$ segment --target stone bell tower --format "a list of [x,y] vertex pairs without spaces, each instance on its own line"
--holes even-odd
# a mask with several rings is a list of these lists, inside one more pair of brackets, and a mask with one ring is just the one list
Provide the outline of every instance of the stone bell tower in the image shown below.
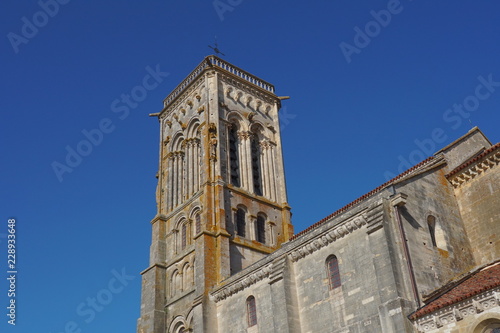
[[152,115],[158,117],[160,126],[159,165],[157,195],[157,213],[152,222],[152,238],[149,267],[142,272],[142,289],[141,316],[138,321],[138,333],[193,332],[218,332],[216,310],[208,293],[227,278],[274,251],[293,234],[286,192],[278,112],[281,100],[274,94],[274,86],[243,70],[215,56],[208,56],[168,95],[160,112]]

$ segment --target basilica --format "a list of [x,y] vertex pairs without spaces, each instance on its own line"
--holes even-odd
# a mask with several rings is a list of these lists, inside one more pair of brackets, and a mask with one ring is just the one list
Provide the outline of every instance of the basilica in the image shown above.
[[294,233],[286,190],[279,117],[282,97],[276,95],[273,85],[215,56],[208,56],[164,99],[162,111],[150,115],[159,120],[160,135],[156,215],[151,220],[152,237],[149,264],[142,273],[142,295],[137,333],[184,333],[188,332],[229,333],[300,333],[324,332],[343,333],[379,332],[386,333],[499,333],[500,326],[500,144],[494,144],[476,127],[423,161],[343,207],[332,207],[332,213],[299,233]]

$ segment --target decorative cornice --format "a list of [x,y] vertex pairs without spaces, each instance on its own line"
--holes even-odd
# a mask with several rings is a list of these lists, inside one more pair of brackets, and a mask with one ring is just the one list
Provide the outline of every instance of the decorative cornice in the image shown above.
[[332,219],[330,222],[338,224],[329,227],[326,231],[320,234],[313,235],[309,234],[300,240],[286,243],[278,250],[266,257],[234,275],[221,283],[223,284],[210,294],[216,303],[239,292],[262,280],[267,278],[269,285],[283,279],[283,275],[288,259],[294,262],[300,259],[357,230],[370,223],[376,223],[372,220],[372,216],[378,216],[378,214],[366,214],[375,211],[383,211],[383,205],[380,203],[370,206],[370,208],[359,211],[354,215],[344,219],[338,223]]
[[500,289],[498,287],[474,296],[468,299],[449,306],[423,316],[419,318],[413,323],[419,333],[431,332],[443,326],[453,323],[482,312],[492,310],[496,307],[495,312],[500,311]]
[[490,170],[496,166],[500,163],[500,144],[496,144],[496,145],[492,147],[473,159],[463,164],[452,171],[449,174],[445,175],[455,189],[474,179],[478,176]]
[[[252,90],[265,92],[273,94],[275,89],[273,85],[239,68],[213,55],[211,55],[204,58],[202,62],[164,99],[164,105],[165,107],[163,111],[167,110],[167,113],[173,108],[179,104],[179,96],[186,96],[186,90],[192,89],[193,83],[208,70],[217,69],[226,76],[239,81],[245,82],[254,87]],[[203,77],[196,82],[203,81]],[[198,93],[195,97],[199,100]]]
[[[266,102],[271,104],[275,102],[276,98],[272,98],[269,95],[270,92],[272,95],[272,92],[264,91],[255,87],[250,83],[246,84],[245,82],[233,77],[232,75],[222,73],[220,76],[221,81],[231,85],[245,92]],[[247,99],[245,102],[246,106],[250,106],[250,104],[254,98],[253,97],[251,101]],[[236,98],[233,99],[236,100]]]
[[295,262],[339,239],[359,229],[368,222],[365,214],[361,213],[342,222],[329,230],[309,241],[302,244],[294,249],[290,254],[292,262]]
[[275,263],[269,263],[262,267],[256,266],[253,271],[248,273],[244,275],[239,278],[229,282],[221,288],[215,291],[211,294],[215,301],[216,302],[223,300],[256,283],[268,277],[269,277],[272,267]]
[[183,86],[174,97],[167,102],[171,95],[177,92],[177,89],[181,87],[180,85],[164,100],[164,109],[160,112],[163,114],[162,117],[166,116],[173,110],[186,101],[192,92],[198,88],[205,80],[203,76],[196,81],[190,81],[191,86],[189,87]]

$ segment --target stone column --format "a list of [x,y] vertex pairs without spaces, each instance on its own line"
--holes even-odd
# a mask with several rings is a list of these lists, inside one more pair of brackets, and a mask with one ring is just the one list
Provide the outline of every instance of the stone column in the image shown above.
[[188,197],[192,194],[193,190],[193,165],[192,167],[193,159],[193,149],[192,145],[193,145],[192,139],[187,139],[186,142],[186,181],[187,197]]
[[264,141],[260,143],[261,153],[261,158],[260,165],[261,169],[262,185],[262,190],[263,196],[267,197],[265,198],[270,198],[270,181],[271,181],[269,173],[268,160],[269,160],[268,151],[269,145],[267,141]]
[[249,132],[245,132],[244,139],[244,145],[245,163],[244,165],[246,181],[246,187],[245,189],[250,192],[253,192],[253,178],[252,157],[251,144],[252,134]]
[[270,194],[269,198],[273,201],[276,201],[277,196],[276,189],[276,182],[275,161],[275,145],[271,142],[267,151],[268,157],[267,159],[268,163],[269,174],[270,182]]
[[173,202],[172,209],[176,207],[178,204],[178,197],[179,177],[179,170],[178,166],[179,166],[178,162],[179,158],[179,152],[174,152],[173,159],[173,176],[172,174],[173,181],[172,192],[173,198]]
[[274,246],[276,244],[275,233],[276,223],[271,221],[268,222],[269,230],[269,241],[268,245],[270,246]]
[[179,190],[180,188],[179,195],[179,204],[183,202],[184,202],[186,194],[186,170],[185,157],[186,155],[184,150],[186,146],[184,142],[183,147],[183,151],[180,152],[180,162],[179,160],[180,166],[180,183]]
[[257,217],[253,215],[249,215],[248,218],[248,232],[249,232],[247,237],[252,240],[257,240],[256,227],[256,221]]
[[242,188],[248,190],[248,175],[247,160],[246,149],[247,137],[246,132],[238,132],[238,144],[239,162],[240,184]]
[[167,211],[171,211],[173,208],[174,185],[174,180],[173,176],[174,170],[173,164],[174,166],[174,154],[170,152],[167,156]]
[[197,192],[200,188],[200,182],[201,176],[200,171],[200,162],[201,158],[200,153],[201,155],[200,143],[200,139],[196,138],[193,145],[194,147],[194,166],[193,170],[194,174],[194,192]]

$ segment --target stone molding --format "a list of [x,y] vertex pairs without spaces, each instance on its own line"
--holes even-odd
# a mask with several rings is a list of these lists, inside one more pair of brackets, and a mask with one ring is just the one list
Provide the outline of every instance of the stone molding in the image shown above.
[[[249,104],[252,102],[256,103],[255,97],[259,98],[263,101],[272,105],[275,101],[275,97],[274,99],[269,96],[270,92],[265,92],[260,89],[253,87],[249,84],[244,83],[238,79],[235,78],[229,75],[224,73],[220,73],[220,80],[225,83],[230,85],[233,87],[243,91],[252,96],[251,100],[246,96],[240,95],[237,99],[238,100],[242,99],[245,103],[245,105],[250,106]],[[226,94],[226,96],[236,101],[236,97],[231,97]]]
[[365,215],[366,215],[367,225],[367,233],[370,234],[383,227],[383,224],[382,224],[384,216],[384,212],[383,205],[379,203],[371,206],[369,208]]
[[215,291],[211,295],[214,299],[216,303],[227,298],[260,281],[268,277],[269,277],[270,273],[272,270],[273,263],[269,263],[263,267],[257,266],[255,270],[244,275],[238,279],[230,282],[220,289]]
[[[200,190],[196,193],[192,195],[192,197],[182,203],[166,214],[163,214],[165,220],[169,220],[174,217],[188,206],[192,204],[204,193],[202,186],[200,186]],[[201,203],[197,202],[196,204],[192,205],[192,207],[188,210],[191,211],[193,207],[197,206],[201,207]]]
[[468,299],[446,307],[434,312],[428,314],[418,319],[413,323],[418,333],[422,333],[433,332],[444,326],[457,322],[471,316],[487,311],[495,309],[496,312],[500,311],[500,288],[497,287],[481,294],[476,295]]
[[319,235],[307,242],[302,244],[296,248],[289,254],[293,263],[339,239],[342,238],[360,228],[368,223],[367,216],[363,213],[358,213],[358,214],[342,222],[334,227],[330,228],[330,230]]
[[490,154],[479,160],[471,164],[457,172],[447,177],[450,182],[455,189],[461,186],[474,179],[478,176],[490,170],[496,166],[500,163],[500,152],[498,149]]
[[[363,209],[352,216],[347,218],[334,226],[329,226],[326,231],[318,235],[307,235],[311,238],[296,247],[285,249],[293,243],[286,244],[281,253],[275,252],[266,258],[266,263],[259,262],[254,263],[254,269],[239,277],[231,277],[229,281],[224,285],[210,294],[216,303],[227,298],[268,277],[270,285],[282,279],[287,257],[289,257],[293,263],[339,239],[361,228],[366,225],[370,226],[380,225],[377,229],[382,226],[383,216],[383,206],[381,201],[371,205],[368,209]],[[328,222],[336,222],[332,220]],[[299,243],[296,239],[295,243]],[[248,268],[252,269],[252,265]]]
[[284,268],[285,268],[287,256],[285,255],[284,255],[274,260],[272,265],[271,266],[271,270],[269,276],[269,284],[272,284],[282,279],[283,279]]
[[[205,82],[205,77],[203,74],[199,79],[194,82],[194,84],[190,83],[188,83],[193,85],[192,86],[185,90],[183,90],[179,91],[179,94],[175,96],[175,100],[171,105],[170,102],[166,103],[164,102],[165,107],[162,111],[163,115],[162,113],[160,120],[169,115],[172,111],[176,109],[188,99],[189,99],[194,91],[197,90],[200,85]],[[199,94],[197,91],[195,94],[197,97]]]

